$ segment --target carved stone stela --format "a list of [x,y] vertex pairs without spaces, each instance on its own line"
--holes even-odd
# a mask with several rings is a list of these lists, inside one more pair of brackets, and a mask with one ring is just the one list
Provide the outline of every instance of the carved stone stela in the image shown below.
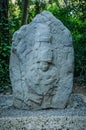
[[10,62],[10,76],[12,84],[13,89],[14,101],[14,106],[21,109],[36,110],[50,108],[65,108],[66,105],[69,97],[72,91],[73,81],[73,69],[74,55],[72,43],[72,38],[69,30],[64,26],[62,22],[54,17],[50,12],[44,11],[43,12],[37,15],[30,24],[22,26],[19,30],[14,33],[13,38]]

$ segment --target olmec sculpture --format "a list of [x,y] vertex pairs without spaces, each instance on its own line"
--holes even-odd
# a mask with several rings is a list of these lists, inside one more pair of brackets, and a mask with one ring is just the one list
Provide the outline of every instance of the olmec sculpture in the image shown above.
[[20,28],[19,30],[14,33],[13,38],[12,48],[10,62],[10,76],[12,84],[13,89],[14,101],[14,106],[18,108],[32,110],[32,109],[36,110],[50,108],[65,108],[69,97],[72,91],[73,81],[73,69],[74,55],[72,43],[72,38],[70,32],[62,23],[62,22],[55,18],[50,12],[45,11],[40,14],[37,15],[29,25],[25,25]]

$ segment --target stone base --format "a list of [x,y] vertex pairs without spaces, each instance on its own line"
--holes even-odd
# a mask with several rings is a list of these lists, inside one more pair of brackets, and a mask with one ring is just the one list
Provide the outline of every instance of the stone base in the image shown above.
[[86,117],[78,116],[47,116],[43,115],[45,116],[38,115],[40,116],[36,116],[22,117],[13,117],[15,118],[10,117],[0,118],[0,130],[86,130]]
[[14,108],[12,104],[13,102],[13,97],[11,96],[0,96],[0,130],[86,130],[86,107],[82,105],[83,106],[78,108],[74,109],[76,108],[57,109],[50,109],[37,111],[33,111],[21,110]]

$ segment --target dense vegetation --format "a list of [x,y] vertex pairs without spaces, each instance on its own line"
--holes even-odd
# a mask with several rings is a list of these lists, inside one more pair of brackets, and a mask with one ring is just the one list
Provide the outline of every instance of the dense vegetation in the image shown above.
[[74,76],[76,80],[77,78],[78,83],[85,83],[86,81],[86,30],[85,32],[86,28],[86,1],[84,0],[62,0],[64,1],[56,0],[16,0],[13,2],[14,0],[1,0],[0,3],[0,92],[10,88],[9,69],[9,61],[11,45],[12,42],[11,41],[13,33],[20,28],[21,25],[25,24],[30,23],[34,16],[44,10],[47,10],[53,13],[55,17],[59,18],[64,24],[64,25],[68,27],[71,32],[73,37],[73,41],[75,53],[75,65]]

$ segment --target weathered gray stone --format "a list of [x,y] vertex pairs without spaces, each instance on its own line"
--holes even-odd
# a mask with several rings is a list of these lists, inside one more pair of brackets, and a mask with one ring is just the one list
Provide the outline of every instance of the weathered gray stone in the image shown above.
[[66,105],[69,97],[72,90],[73,82],[73,69],[74,55],[72,43],[72,38],[70,32],[62,23],[62,22],[55,18],[50,12],[45,11],[40,14],[36,16],[30,24],[22,26],[19,30],[14,33],[13,38],[12,48],[10,62],[10,76],[12,84],[14,97],[14,105],[18,108],[26,109],[30,110],[31,109],[35,109],[58,108],[65,108]]

